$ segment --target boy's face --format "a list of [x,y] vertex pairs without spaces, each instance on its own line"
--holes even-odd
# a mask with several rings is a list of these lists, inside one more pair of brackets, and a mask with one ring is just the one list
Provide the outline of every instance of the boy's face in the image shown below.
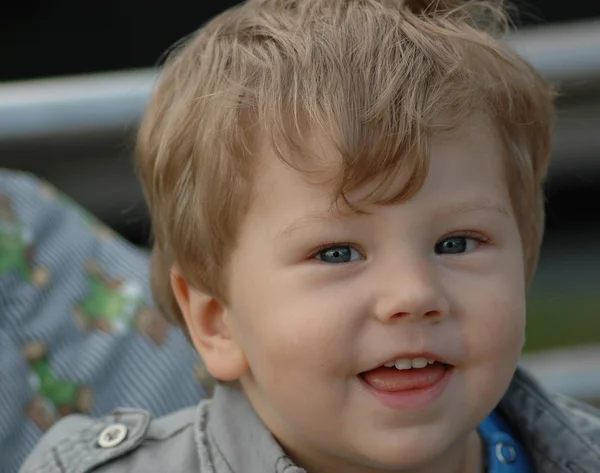
[[[459,457],[475,428],[500,400],[511,379],[524,342],[524,272],[521,242],[504,178],[502,146],[487,121],[478,116],[457,133],[432,143],[430,172],[424,185],[411,200],[397,205],[373,207],[369,215],[343,215],[330,209],[331,187],[308,183],[302,175],[269,156],[259,178],[257,198],[242,228],[230,267],[229,303],[224,319],[249,368],[241,376],[242,384],[254,408],[289,454],[311,471],[361,471],[441,465],[441,471]],[[446,363],[411,370],[377,369],[388,361],[422,356]],[[421,390],[406,391],[411,383],[420,383]]]

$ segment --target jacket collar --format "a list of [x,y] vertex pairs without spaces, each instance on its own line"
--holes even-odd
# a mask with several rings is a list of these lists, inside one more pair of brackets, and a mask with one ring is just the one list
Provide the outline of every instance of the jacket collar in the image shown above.
[[500,404],[499,408],[532,457],[537,473],[600,473],[600,413],[591,408],[557,396],[551,395],[525,371],[518,368],[510,385]]
[[[213,400],[205,406],[206,426],[206,434],[212,456],[212,469],[206,469],[207,472],[222,473],[284,473],[306,473],[304,469],[297,467],[285,453],[264,424],[257,415],[241,389],[219,384],[215,388]],[[201,424],[200,431],[204,430]]]

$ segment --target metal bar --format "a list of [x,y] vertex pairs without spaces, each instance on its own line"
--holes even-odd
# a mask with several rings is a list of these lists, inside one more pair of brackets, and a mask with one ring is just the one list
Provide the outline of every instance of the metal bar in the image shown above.
[[90,133],[126,133],[131,126],[136,126],[150,94],[156,75],[150,70],[137,70],[124,72],[96,74],[87,76],[45,79],[0,84],[0,142],[53,137],[74,136]]
[[584,87],[589,86],[600,86],[600,20],[594,20],[546,26],[531,27],[520,31],[512,35],[508,40],[512,47],[531,63],[543,75],[550,81],[566,86]]
[[[90,133],[124,133],[136,125],[144,108],[156,77],[153,70],[137,70],[125,72],[100,74],[76,77],[46,79],[0,84],[0,142],[35,139],[49,137],[74,136]],[[573,84],[585,88],[600,85],[600,20],[578,23],[531,28],[514,34],[509,40],[515,48],[550,80],[565,85]]]
[[600,345],[594,345],[563,349],[559,349],[526,355],[522,359],[523,366],[531,371],[544,386],[553,391],[587,402],[596,403],[600,402]]

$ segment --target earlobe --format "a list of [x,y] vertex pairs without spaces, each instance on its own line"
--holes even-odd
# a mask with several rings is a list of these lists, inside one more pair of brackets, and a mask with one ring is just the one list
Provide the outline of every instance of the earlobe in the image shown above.
[[235,336],[228,308],[212,296],[192,287],[177,270],[173,269],[171,273],[171,286],[183,316],[193,343],[203,360],[208,370],[213,377],[222,381],[235,381],[248,371],[249,367],[243,350]]

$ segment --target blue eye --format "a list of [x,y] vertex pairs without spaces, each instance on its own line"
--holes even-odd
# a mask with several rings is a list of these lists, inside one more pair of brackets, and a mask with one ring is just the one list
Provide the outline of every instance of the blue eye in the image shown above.
[[444,239],[435,245],[435,254],[459,254],[469,252],[475,249],[482,241],[472,237],[462,236],[453,236]]
[[347,245],[342,245],[338,246],[334,246],[326,248],[316,253],[315,257],[323,262],[335,264],[346,263],[362,259],[362,255],[355,249]]

